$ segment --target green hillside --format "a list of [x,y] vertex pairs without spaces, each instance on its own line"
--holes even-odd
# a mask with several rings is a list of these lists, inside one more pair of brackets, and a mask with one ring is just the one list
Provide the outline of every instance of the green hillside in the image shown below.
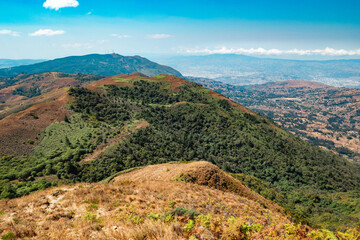
[[158,64],[140,56],[123,56],[116,54],[90,54],[90,55],[66,57],[34,64],[20,66],[9,68],[0,69],[0,77],[11,77],[23,73],[32,74],[30,73],[54,72],[75,73],[73,74],[82,73],[104,76],[109,76],[121,74],[130,74],[134,72],[140,72],[149,76],[155,76],[161,74],[170,74],[176,76],[182,76],[179,72],[170,67]]
[[[199,85],[171,76],[160,75],[156,77],[146,77],[133,75],[126,77],[114,77],[99,81],[84,88],[71,88],[67,91],[72,100],[67,105],[73,115],[59,123],[54,123],[42,131],[34,147],[34,154],[27,156],[3,156],[0,161],[1,198],[15,197],[59,183],[86,181],[90,182],[103,180],[123,170],[151,164],[175,161],[192,161],[205,160],[213,163],[228,172],[246,175],[235,175],[240,179],[265,196],[285,207],[299,220],[326,227],[333,227],[338,216],[352,216],[344,223],[338,222],[338,227],[355,227],[359,221],[360,205],[353,202],[327,202],[336,193],[354,192],[360,185],[360,170],[359,166],[297,138],[278,127],[267,119],[220,95]],[[315,217],[320,213],[329,216],[325,222]],[[353,199],[358,195],[349,193],[346,198]],[[243,176],[253,176],[256,181],[250,181]]]

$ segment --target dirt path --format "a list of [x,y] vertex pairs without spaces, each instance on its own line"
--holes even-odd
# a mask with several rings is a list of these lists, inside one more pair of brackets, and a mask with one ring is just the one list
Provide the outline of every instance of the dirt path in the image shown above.
[[107,142],[99,145],[96,148],[92,153],[87,154],[83,160],[79,163],[84,163],[89,162],[96,159],[97,158],[110,146],[120,142],[137,130],[149,126],[149,124],[147,121],[143,120],[143,121],[136,123],[134,127],[125,132],[121,132],[120,134],[113,138],[109,139],[107,139]]

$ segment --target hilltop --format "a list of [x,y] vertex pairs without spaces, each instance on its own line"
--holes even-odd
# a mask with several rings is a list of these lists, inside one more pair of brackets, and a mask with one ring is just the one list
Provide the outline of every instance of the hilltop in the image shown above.
[[24,73],[30,74],[34,73],[51,72],[60,72],[77,74],[78,73],[82,73],[105,76],[110,76],[120,74],[130,74],[134,72],[140,72],[149,76],[155,76],[161,74],[168,74],[181,77],[182,75],[177,71],[170,67],[158,64],[140,56],[124,56],[117,54],[89,54],[91,55],[77,56],[71,56],[29,65],[18,66],[9,68],[0,69],[0,77],[12,77]]
[[[136,167],[176,161],[208,161],[228,172],[265,197],[281,205],[297,219],[315,226],[345,229],[356,226],[360,209],[356,195],[356,190],[360,184],[360,170],[358,165],[308,143],[285,131],[268,119],[227,98],[216,92],[178,77],[167,75],[150,77],[138,73],[129,75],[117,75],[94,81],[83,87],[61,88],[62,95],[8,116],[0,121],[0,130],[8,134],[0,133],[1,140],[9,147],[0,149],[2,157],[0,161],[0,180],[1,198],[14,198],[58,184],[80,182],[97,182],[108,178],[121,171]],[[334,197],[333,193],[342,194],[355,202],[347,202]],[[12,129],[22,129],[12,135]],[[335,221],[339,218],[343,219],[341,224]]]
[[[215,166],[207,162],[195,162],[154,165],[120,174],[108,183],[91,184],[87,183],[56,187],[14,200],[0,200],[0,206],[1,214],[0,233],[3,237],[35,239],[41,238],[52,239],[70,239],[74,238],[89,239],[162,239],[167,240],[190,239],[263,239],[268,236],[277,239],[299,238],[304,239],[318,239],[322,237],[335,237],[333,233],[323,230],[315,230],[303,225],[294,224],[281,208],[253,192],[237,180],[226,174]],[[337,233],[338,237],[351,236],[341,233]],[[353,231],[354,237],[359,234]]]

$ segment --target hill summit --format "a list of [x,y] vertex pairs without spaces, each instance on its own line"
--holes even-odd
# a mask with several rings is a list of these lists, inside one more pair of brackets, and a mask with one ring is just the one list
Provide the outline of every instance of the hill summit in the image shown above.
[[78,73],[82,73],[105,76],[110,76],[120,74],[130,74],[134,72],[140,72],[149,76],[155,76],[161,74],[168,74],[181,77],[181,73],[170,67],[158,64],[140,56],[124,56],[117,54],[89,54],[91,55],[65,57],[39,63],[8,68],[0,69],[0,77],[11,77],[22,73],[26,73],[30,74],[34,73],[51,72]]
[[22,198],[5,201],[0,201],[0,207],[2,211],[0,227],[2,236],[13,237],[8,239],[22,238],[35,239],[43,238],[50,239],[156,239],[170,240],[195,239],[207,240],[214,239],[264,239],[269,236],[275,239],[298,239],[315,239],[323,233],[303,225],[294,224],[281,208],[253,192],[237,180],[226,174],[210,163],[201,161],[190,163],[170,163],[150,166],[121,173],[108,183],[86,183],[69,186],[62,186],[38,192]]

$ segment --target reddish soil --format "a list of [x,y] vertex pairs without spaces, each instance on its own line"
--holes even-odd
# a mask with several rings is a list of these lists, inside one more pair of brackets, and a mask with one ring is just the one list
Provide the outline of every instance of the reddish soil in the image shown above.
[[65,106],[68,100],[68,95],[64,93],[61,97],[55,100],[38,104],[28,108],[25,110],[11,115],[1,120],[0,121],[0,156],[5,154],[12,155],[19,155],[31,153],[33,148],[33,141],[35,142],[41,129],[45,128],[54,122],[59,121],[63,121],[65,114],[70,115]]
[[[127,78],[131,79],[130,75],[126,75],[120,74],[122,75],[117,75],[104,78],[100,80],[93,82],[86,86],[87,89],[98,91],[100,86],[103,85],[107,85],[124,86],[132,86],[132,84],[131,83],[123,82],[116,82],[115,80],[118,78]],[[136,76],[132,77],[135,78]]]
[[[61,90],[65,87],[76,86],[81,86],[88,82],[79,80],[77,77],[77,74],[68,74],[53,72],[46,72],[44,73],[35,74],[27,75],[20,75],[15,78],[16,84],[12,86],[2,89],[0,89],[0,119],[8,115],[18,111],[24,109],[24,106],[29,106],[46,101],[50,99],[56,99],[61,96],[65,92]],[[23,96],[17,95],[13,95],[13,91],[18,88],[30,89],[36,87],[44,94],[30,98]],[[87,76],[92,76],[90,75],[84,75]]]
[[193,83],[188,81],[181,78],[170,75],[163,75],[166,77],[161,79],[151,78],[152,79],[162,81],[166,81],[171,83],[171,87],[172,91],[176,91],[178,88],[179,87],[184,84],[189,84],[189,83],[193,84]]

